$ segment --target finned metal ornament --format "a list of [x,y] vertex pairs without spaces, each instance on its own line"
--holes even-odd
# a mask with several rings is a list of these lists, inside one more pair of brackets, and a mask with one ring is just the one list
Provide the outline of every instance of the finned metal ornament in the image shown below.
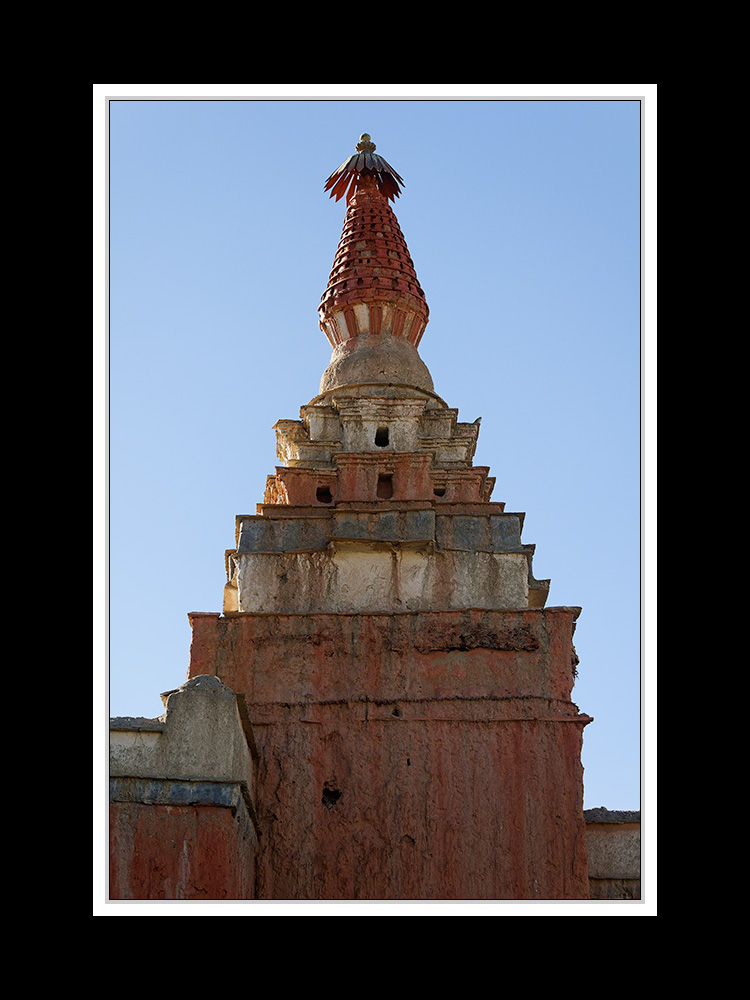
[[362,183],[363,179],[369,177],[373,178],[378,189],[387,199],[393,200],[400,195],[401,190],[405,185],[403,179],[387,162],[383,157],[375,153],[376,146],[369,134],[363,132],[356,146],[357,153],[351,156],[334,171],[325,183],[324,190],[330,190],[330,197],[338,201],[345,196],[348,203]]

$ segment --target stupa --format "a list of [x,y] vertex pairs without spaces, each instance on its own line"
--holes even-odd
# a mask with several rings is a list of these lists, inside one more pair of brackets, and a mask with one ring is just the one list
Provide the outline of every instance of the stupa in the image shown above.
[[487,467],[473,465],[480,422],[467,423],[439,396],[418,349],[428,323],[429,308],[392,205],[405,185],[365,133],[351,156],[329,177],[324,189],[347,205],[343,230],[319,309],[319,324],[333,351],[316,393],[295,418],[275,423],[278,462],[255,513],[236,517],[235,547],[227,552],[223,613],[193,613],[189,679],[212,674],[243,699],[257,748],[253,790],[258,833],[254,898],[296,900],[588,899],[581,751],[583,728],[590,721],[571,700],[577,661],[572,639],[580,608],[546,606],[550,583],[532,574],[534,547],[521,541],[524,516],[491,499],[495,481]]

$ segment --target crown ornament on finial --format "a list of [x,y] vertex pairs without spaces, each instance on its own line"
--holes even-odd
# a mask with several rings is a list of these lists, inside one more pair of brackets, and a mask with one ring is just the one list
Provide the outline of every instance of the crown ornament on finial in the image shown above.
[[338,201],[345,196],[347,205],[367,178],[372,178],[377,188],[383,196],[392,201],[400,195],[401,189],[405,185],[403,180],[382,156],[375,153],[376,146],[369,134],[363,132],[356,146],[357,153],[351,156],[334,171],[325,183],[324,190],[330,190],[330,197]]
[[373,153],[376,148],[376,144],[371,141],[371,135],[364,133],[360,136],[360,140],[355,147],[358,152],[364,152]]

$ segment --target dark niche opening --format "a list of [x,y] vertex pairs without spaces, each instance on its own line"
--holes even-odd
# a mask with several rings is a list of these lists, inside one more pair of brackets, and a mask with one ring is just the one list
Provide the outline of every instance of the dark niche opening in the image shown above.
[[319,503],[330,504],[333,498],[329,487],[325,486],[323,487],[318,487],[316,491],[316,498]]
[[442,497],[445,496],[446,491],[445,487],[436,487],[434,490],[434,495],[438,497]]
[[341,791],[331,786],[330,783],[326,782],[321,799],[322,804],[328,808],[333,808],[338,802],[341,797]]
[[388,427],[380,427],[376,429],[375,440],[375,445],[380,448],[387,447],[389,443],[389,431]]
[[389,474],[382,474],[378,476],[377,489],[377,497],[380,499],[390,499],[393,495],[393,476]]

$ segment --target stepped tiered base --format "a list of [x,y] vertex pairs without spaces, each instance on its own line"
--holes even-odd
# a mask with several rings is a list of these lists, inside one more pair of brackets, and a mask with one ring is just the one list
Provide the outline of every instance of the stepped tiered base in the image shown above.
[[194,615],[190,675],[213,674],[245,697],[258,747],[258,899],[574,899],[588,896],[580,755],[583,727],[588,721],[571,701],[576,662],[572,637],[579,608],[544,608],[549,583],[532,577],[532,547],[521,542],[523,516],[490,499],[495,480],[472,462],[480,425],[458,422],[458,414],[428,389],[372,382],[325,392],[301,410],[301,420],[276,423],[279,461],[256,513],[237,517],[236,547],[228,552],[224,615]]

